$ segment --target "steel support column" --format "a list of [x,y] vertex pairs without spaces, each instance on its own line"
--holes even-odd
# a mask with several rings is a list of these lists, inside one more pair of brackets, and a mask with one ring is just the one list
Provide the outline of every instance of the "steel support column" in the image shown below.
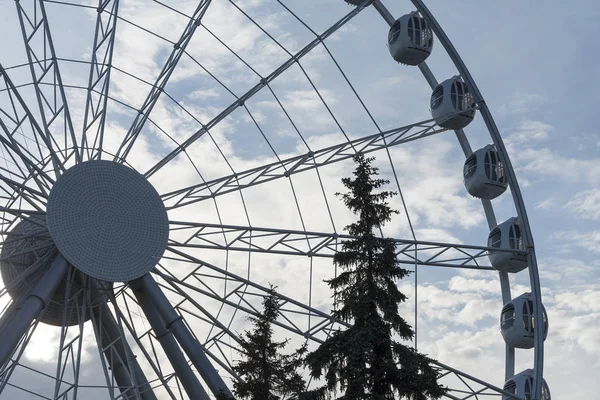
[[132,282],[130,286],[138,302],[164,351],[172,366],[177,376],[181,382],[186,392],[190,398],[197,398],[200,400],[209,400],[209,396],[201,385],[197,377],[192,370],[186,360],[170,330],[166,328],[165,322],[144,290],[138,285]]
[[[142,400],[158,400],[150,385],[117,323],[107,304],[105,303],[100,306],[94,308],[95,317],[99,324],[99,337],[97,339],[103,350],[107,361],[111,368],[118,386],[125,399],[137,400],[138,398]],[[116,352],[117,357],[111,357],[111,349]],[[136,389],[133,391],[129,390],[132,387]],[[135,395],[139,392],[139,396]]]
[[216,396],[222,392],[233,399],[233,395],[208,359],[202,347],[185,325],[182,318],[175,310],[149,273],[131,283],[139,287],[144,291],[155,307],[159,315],[163,318],[165,325],[173,334],[186,354],[187,354],[214,395]]
[[42,310],[46,307],[63,278],[68,269],[68,263],[60,254],[52,262],[49,268],[31,291],[22,305],[16,312],[9,326],[0,333],[0,365],[5,365],[22,336],[26,333],[31,324],[40,314]]

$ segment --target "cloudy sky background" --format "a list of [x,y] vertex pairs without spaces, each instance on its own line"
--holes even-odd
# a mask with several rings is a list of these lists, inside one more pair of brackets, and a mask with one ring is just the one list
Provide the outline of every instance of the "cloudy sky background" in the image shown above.
[[[554,398],[591,399],[598,397],[600,366],[600,229],[600,135],[592,117],[599,104],[595,74],[599,51],[600,9],[594,0],[531,2],[430,1],[426,2],[467,64],[498,124],[517,173],[535,239],[544,299],[551,327],[546,344],[545,374]],[[160,193],[223,176],[338,143],[378,132],[328,53],[334,57],[373,116],[381,131],[428,119],[430,90],[418,69],[395,64],[386,49],[387,26],[376,11],[368,8],[317,48],[271,83],[272,93],[264,89],[190,147],[186,157],[180,156],[149,179]],[[236,100],[216,79],[239,97],[266,76],[290,56],[227,0],[215,0],[193,38],[166,89],[174,101],[162,96],[141,135],[127,161],[143,173],[183,140]],[[421,267],[419,271],[419,349],[437,359],[499,386],[503,385],[503,341],[499,331],[500,287],[496,274]],[[451,131],[389,150],[417,239],[485,245],[488,231],[479,201],[468,196],[461,181],[463,155]],[[352,171],[352,162],[342,162],[312,171],[227,195],[170,212],[170,219],[339,233],[354,218],[333,194],[342,190],[340,179]],[[113,69],[111,97],[138,109],[157,76],[188,19],[153,2],[129,0],[121,2],[120,16],[162,37],[153,35],[121,20],[118,24],[114,66],[128,74]],[[321,280],[332,275],[331,261],[269,255],[191,251],[193,255],[246,277],[249,262],[253,281],[276,284],[282,293],[308,303],[312,268],[312,306],[329,312],[329,293]],[[48,16],[59,58],[89,61],[95,20],[94,10],[47,3]],[[315,37],[276,1],[246,0],[234,2],[293,54]],[[353,8],[341,0],[283,2],[316,32],[322,32]],[[13,1],[0,0],[0,61],[6,68],[26,60]],[[55,352],[47,341],[57,338],[57,330],[41,326],[24,357],[37,368],[53,371]],[[106,148],[115,151],[136,114],[132,109],[111,100],[108,111]],[[437,42],[428,63],[439,81],[457,74],[449,58]],[[86,87],[88,74],[86,64],[60,62],[64,84]],[[411,239],[407,216],[398,196],[392,205],[403,212],[384,228],[387,236]],[[465,130],[474,150],[491,142],[480,116]],[[81,127],[86,94],[80,89],[67,90],[75,127]],[[499,222],[516,214],[509,192],[493,202]],[[88,340],[84,354],[85,372],[92,382],[99,360]],[[414,282],[410,277],[398,285],[411,297],[402,310],[412,323]],[[527,291],[528,275],[525,271],[512,278],[513,297]],[[385,3],[396,18],[413,10],[409,0]],[[394,179],[385,151],[374,153],[383,176]],[[189,16],[196,6],[195,2],[170,0],[167,4]],[[532,351],[517,351],[517,371],[531,367]],[[17,85],[32,81],[25,67],[8,71]],[[47,384],[23,374],[14,378],[41,389]],[[184,276],[192,266],[165,262],[171,270]],[[232,325],[237,332],[244,329],[243,315],[238,315]],[[33,107],[31,88],[23,88],[23,94]],[[204,335],[208,329],[197,321],[191,324]],[[246,65],[214,37],[222,41],[250,65]],[[17,395],[8,388],[2,398]],[[207,308],[216,311],[218,306],[207,301]],[[276,102],[282,103],[294,126]],[[227,310],[219,317],[228,320]]]

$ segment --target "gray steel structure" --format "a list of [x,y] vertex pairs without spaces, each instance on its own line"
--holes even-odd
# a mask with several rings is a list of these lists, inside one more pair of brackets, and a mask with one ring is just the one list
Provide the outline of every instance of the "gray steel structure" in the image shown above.
[[[365,0],[319,34],[285,3],[277,0],[283,11],[315,37],[294,53],[240,6],[229,0],[230,7],[286,54],[285,60],[268,73],[260,74],[204,23],[216,1],[201,0],[191,15],[155,0],[153,4],[186,20],[178,40],[171,40],[122,15],[121,0],[99,0],[96,7],[52,0],[16,0],[16,14],[28,62],[5,68],[0,57],[0,149],[4,164],[0,166],[0,230],[11,251],[0,259],[0,268],[13,269],[0,293],[5,305],[0,318],[0,399],[17,393],[45,399],[74,399],[100,391],[111,399],[209,399],[221,392],[231,396],[231,382],[240,379],[233,369],[239,347],[237,316],[258,316],[258,301],[269,289],[251,276],[251,254],[308,258],[309,296],[303,302],[287,294],[279,294],[281,315],[274,325],[284,332],[318,345],[334,331],[349,326],[313,305],[313,261],[329,261],[347,235],[337,233],[320,173],[329,165],[351,159],[357,152],[381,154],[387,158],[408,219],[408,212],[390,152],[391,148],[447,132],[433,118],[383,131],[329,49],[326,40],[367,8],[375,8],[390,26],[396,21],[380,0]],[[279,181],[288,180],[303,227],[304,223],[292,179],[315,171],[332,225],[331,232],[252,226],[246,205],[244,190]],[[519,186],[500,135],[482,95],[450,40],[422,1],[411,2],[426,20],[475,96],[475,102],[503,162],[526,245],[535,320],[542,321],[541,293],[533,240]],[[345,139],[333,145],[312,149],[273,86],[292,67],[300,71]],[[490,251],[511,251],[483,246],[418,240],[409,218],[411,239],[395,239],[400,262],[415,267],[415,330],[417,334],[418,268],[433,267],[494,270],[486,260]],[[323,49],[376,128],[372,134],[351,139],[302,64],[317,47]],[[239,110],[246,113],[277,159],[252,168],[234,169],[210,133]],[[235,98],[205,123],[174,96],[169,85],[182,59],[192,64]],[[172,47],[154,82],[148,82],[115,64],[114,54],[120,25],[145,32]],[[82,8],[96,13],[90,62],[58,57],[53,39],[50,7]],[[205,32],[255,74],[253,85],[236,94],[191,53],[193,37],[199,31]],[[307,149],[281,158],[247,103],[264,93],[272,97]],[[30,365],[24,354],[49,304],[63,309],[54,373]],[[457,400],[490,396],[520,397],[438,361],[434,364],[451,389],[446,397]],[[131,179],[126,170],[147,124],[175,143]],[[152,194],[145,184],[185,156],[197,172],[197,183]],[[188,153],[207,136],[214,142],[231,172],[206,181]],[[175,108],[199,125],[178,141],[151,117],[161,101],[171,101]],[[149,89],[139,109],[111,95],[111,78],[116,73],[142,83]],[[110,104],[117,104],[134,113],[132,124],[112,153],[107,140]],[[162,212],[179,213],[214,201],[220,223],[171,220],[166,228]],[[239,193],[247,221],[239,225],[224,224],[216,199]],[[533,400],[540,400],[543,370],[543,331],[535,330]],[[97,192],[85,193],[85,183],[69,183],[66,193],[58,183],[68,170],[82,166],[93,171],[87,178]],[[89,223],[90,235],[79,231],[80,243],[68,235],[69,228],[85,217],[87,206],[105,210],[107,218],[97,215]],[[74,89],[85,93],[80,136],[74,128],[68,93]],[[91,362],[85,350],[92,343],[97,350],[96,367],[102,369],[102,382],[87,380],[81,368]],[[169,237],[168,242],[151,245],[152,264],[138,255],[149,229]],[[72,85],[64,71],[75,64],[87,68],[87,86]],[[69,201],[80,206],[62,210],[45,226],[46,207]],[[38,233],[7,236],[22,220],[41,226]],[[118,252],[104,253],[101,242],[112,232],[122,238]],[[241,251],[248,256],[247,271],[236,270],[228,260]],[[511,301],[509,274],[499,272],[503,303]],[[505,378],[513,377],[515,349],[506,346]],[[39,260],[15,274],[16,258],[34,254]],[[490,229],[498,225],[491,202],[481,200]],[[25,373],[52,382],[43,389],[22,381]],[[472,152],[464,130],[454,132],[466,157]],[[418,66],[433,90],[438,82],[425,62]],[[31,77],[26,83],[15,84],[11,78],[26,69]],[[59,254],[50,263],[37,255],[49,248]],[[225,265],[207,261],[209,254],[225,253]],[[147,215],[130,216],[148,199]],[[112,176],[121,183],[97,191]],[[85,338],[84,325],[92,329],[94,339]],[[101,173],[92,165],[104,165],[109,173]],[[118,217],[122,209],[129,210],[128,218]],[[173,265],[187,266],[183,275]],[[17,295],[8,288],[23,287]],[[111,269],[99,271],[110,260]]]

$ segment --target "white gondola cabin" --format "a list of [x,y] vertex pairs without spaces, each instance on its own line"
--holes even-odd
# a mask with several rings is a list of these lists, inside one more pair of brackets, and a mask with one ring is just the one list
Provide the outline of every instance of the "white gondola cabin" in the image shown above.
[[[504,385],[503,390],[507,392],[518,396],[527,400],[531,400],[531,395],[533,384],[533,370],[527,369],[509,379]],[[542,389],[539,400],[551,400],[550,391],[547,382],[543,378],[542,385]],[[503,396],[502,400],[513,400],[510,396]]]
[[[505,341],[509,346],[524,349],[530,349],[534,347],[534,334],[536,326],[533,313],[533,301],[531,293],[524,293],[507,303],[502,309],[500,321],[502,335]],[[546,339],[548,331],[548,319],[545,307],[542,304],[543,322],[543,338]]]
[[493,145],[489,145],[474,152],[466,159],[463,170],[464,183],[468,192],[473,196],[484,199],[493,199],[499,196],[507,190],[508,183],[504,174],[504,169],[498,154]]
[[497,271],[514,273],[519,272],[528,267],[527,258],[524,252],[525,250],[522,238],[520,223],[518,219],[514,217],[496,226],[498,227],[492,229],[488,237],[488,247],[506,250],[513,250],[518,252],[509,251],[495,252],[490,250],[489,259],[491,264]]
[[438,125],[444,128],[455,130],[461,129],[465,127],[474,119],[475,113],[475,106],[474,97],[467,85],[458,75],[441,83],[433,90],[430,103],[432,116],[436,121]]
[[415,66],[426,60],[431,53],[433,44],[433,33],[426,21],[416,12],[414,12],[403,16],[396,20],[389,30],[388,39],[388,46],[391,56],[398,62],[409,65]]

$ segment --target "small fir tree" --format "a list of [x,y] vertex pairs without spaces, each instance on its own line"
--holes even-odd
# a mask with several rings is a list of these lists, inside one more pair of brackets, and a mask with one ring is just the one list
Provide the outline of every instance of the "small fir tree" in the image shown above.
[[302,346],[295,354],[287,355],[280,353],[289,341],[274,342],[272,324],[279,315],[279,310],[277,296],[272,286],[268,294],[263,300],[263,309],[257,318],[249,318],[253,326],[252,331],[246,331],[244,335],[240,335],[240,344],[244,359],[236,364],[233,369],[244,381],[234,382],[234,392],[240,399],[261,400],[298,399],[304,392],[306,385],[305,381],[297,371],[303,364],[303,359],[306,353],[306,345]]
[[413,338],[413,328],[398,314],[398,305],[407,299],[396,286],[396,282],[411,272],[400,267],[395,250],[395,242],[391,239],[378,237],[373,233],[398,212],[390,208],[388,200],[397,193],[389,191],[374,192],[390,181],[376,178],[379,170],[371,165],[373,158],[366,158],[361,153],[353,157],[356,164],[354,179],[344,178],[342,182],[349,192],[341,195],[346,206],[360,218],[345,228],[354,238],[343,243],[341,251],[335,254],[334,262],[343,270],[336,278],[326,281],[336,295],[334,300],[336,308],[331,314],[337,319],[353,323],[352,327],[335,332],[317,349],[305,358],[313,378],[320,378],[324,375],[327,392],[335,392],[338,385],[345,394],[338,399],[357,400],[391,400],[399,397],[414,400],[438,399],[445,393],[445,389],[437,383],[438,374],[430,365],[430,359],[411,348],[392,339],[393,335],[398,334],[402,339],[409,340]]

